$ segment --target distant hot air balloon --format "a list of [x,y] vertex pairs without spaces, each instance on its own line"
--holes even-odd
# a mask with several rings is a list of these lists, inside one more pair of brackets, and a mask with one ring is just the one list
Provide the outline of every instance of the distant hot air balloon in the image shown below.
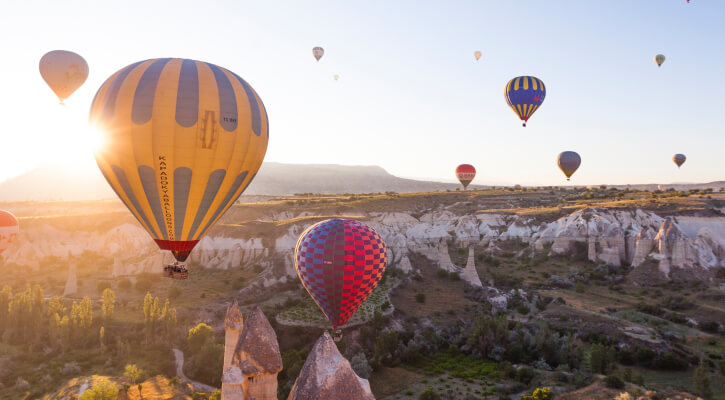
[[675,154],[672,159],[673,161],[678,167],[679,168],[683,165],[686,160],[686,156],[683,154]]
[[11,245],[15,240],[19,231],[19,225],[18,221],[15,216],[11,213],[7,211],[0,210],[0,254]]
[[334,330],[346,323],[375,288],[383,276],[387,262],[387,249],[385,243],[377,232],[368,226],[355,220],[335,218],[316,223],[305,230],[298,240],[294,253],[295,266],[299,277],[304,287],[330,321]]
[[505,87],[505,97],[508,104],[520,119],[524,121],[523,126],[526,127],[526,123],[533,113],[538,109],[545,99],[546,93],[546,89],[543,82],[538,78],[531,76],[522,76],[511,79]]
[[324,54],[324,50],[323,48],[318,46],[319,47],[314,47],[312,50],[313,55],[318,62]]
[[558,155],[557,159],[557,163],[562,172],[564,173],[568,180],[579,167],[581,163],[581,159],[578,153],[571,151],[564,151]]
[[474,54],[474,56],[477,61],[481,58],[482,54],[481,51],[475,51]]
[[90,110],[90,125],[102,135],[104,146],[95,152],[98,166],[111,187],[162,250],[170,250],[178,262],[165,270],[172,277],[187,277],[183,263],[203,235],[232,205],[254,178],[263,160],[268,142],[268,117],[261,99],[249,84],[233,72],[212,64],[188,59],[162,58],[136,62],[116,72],[99,88]]
[[455,173],[457,178],[461,183],[465,190],[470,183],[475,177],[476,172],[475,168],[471,165],[467,164],[461,164],[456,168]]
[[89,67],[85,60],[79,55],[70,51],[60,50],[56,50],[46,53],[41,59],[39,65],[40,74],[45,81],[57,96],[61,104],[86,81],[89,73]]
[[333,77],[335,81],[339,80],[339,76],[338,74],[334,74]]
[[661,66],[665,61],[665,56],[661,54],[657,54],[654,58],[654,60],[658,67],[662,67]]

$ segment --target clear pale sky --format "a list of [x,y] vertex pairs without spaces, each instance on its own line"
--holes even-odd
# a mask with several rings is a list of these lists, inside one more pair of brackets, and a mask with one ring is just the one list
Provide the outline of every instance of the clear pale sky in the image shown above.
[[[240,74],[255,88],[267,106],[270,123],[270,143],[265,161],[381,166],[397,176],[451,180],[457,163],[471,163],[479,170],[474,184],[502,184],[560,185],[566,182],[554,159],[563,150],[578,151],[583,161],[571,184],[702,182],[725,179],[725,133],[719,117],[725,109],[724,0],[633,0],[339,1],[155,1],[52,1],[8,1],[0,5],[0,34],[2,38],[0,182],[43,163],[74,162],[93,168],[86,114],[95,91],[109,75],[132,62],[155,57],[182,57],[212,62]],[[76,51],[88,61],[91,76],[63,108],[38,74],[38,61],[45,52],[56,49]],[[546,82],[547,98],[525,129],[506,104],[502,92],[508,79],[521,75],[533,75]],[[679,171],[670,159],[675,152],[687,154],[687,162]],[[320,45],[327,52],[318,64],[311,55],[311,48]],[[659,52],[668,57],[660,69],[651,58]],[[475,62],[473,51],[482,50],[482,60]]]

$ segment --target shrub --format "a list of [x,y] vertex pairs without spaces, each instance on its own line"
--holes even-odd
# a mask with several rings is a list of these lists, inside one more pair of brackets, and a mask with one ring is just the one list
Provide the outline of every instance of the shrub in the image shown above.
[[425,293],[417,293],[415,296],[415,301],[418,303],[425,303],[426,299],[426,297]]
[[554,400],[554,394],[548,386],[543,388],[538,388],[533,391],[532,395],[524,395],[520,397],[520,400]]
[[448,271],[447,271],[444,269],[438,269],[436,272],[436,276],[441,279],[444,279],[448,277]]
[[79,398],[79,400],[116,400],[119,392],[118,386],[104,379],[100,381],[95,385],[89,389],[84,392]]
[[213,329],[208,325],[204,323],[200,323],[195,327],[190,329],[188,333],[187,340],[188,347],[191,353],[197,353],[201,348],[208,340],[213,339],[214,335]]
[[263,269],[262,265],[260,264],[255,264],[253,267],[253,271],[257,274],[261,273]]
[[132,287],[132,283],[128,278],[124,278],[119,281],[118,286],[119,289],[123,289],[126,290],[131,288]]
[[625,385],[623,381],[618,376],[614,375],[610,375],[605,378],[605,385],[607,388],[618,389],[624,389]]
[[438,400],[441,398],[440,397],[431,386],[427,386],[423,391],[418,398],[420,400]]
[[675,356],[672,352],[666,352],[656,356],[652,362],[652,367],[656,369],[673,370],[686,370],[689,366],[688,362]]
[[517,370],[515,379],[519,382],[526,384],[528,384],[532,381],[536,374],[534,370],[528,367],[522,367]]
[[170,286],[167,292],[167,297],[173,299],[174,299],[178,298],[181,294],[181,290],[176,286]]
[[102,292],[106,289],[110,289],[111,287],[111,283],[107,281],[100,281],[99,283],[98,281],[97,288],[98,292]]
[[720,326],[716,321],[706,321],[698,323],[698,327],[702,330],[706,332],[713,333],[718,333]]

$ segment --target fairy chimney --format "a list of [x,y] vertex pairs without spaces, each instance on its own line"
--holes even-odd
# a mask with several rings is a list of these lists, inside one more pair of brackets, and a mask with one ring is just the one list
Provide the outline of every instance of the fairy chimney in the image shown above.
[[282,369],[282,361],[276,334],[266,317],[257,305],[250,311],[234,349],[230,366],[224,370],[222,379],[223,385],[222,400],[277,400],[277,375]]
[[340,353],[327,330],[318,340],[313,348],[292,388],[287,400],[317,400],[340,399],[375,400],[368,381],[357,376],[348,361]]
[[225,349],[223,367],[223,371],[231,366],[232,358],[243,327],[243,317],[238,305],[236,298],[227,309],[224,326],[225,328]]

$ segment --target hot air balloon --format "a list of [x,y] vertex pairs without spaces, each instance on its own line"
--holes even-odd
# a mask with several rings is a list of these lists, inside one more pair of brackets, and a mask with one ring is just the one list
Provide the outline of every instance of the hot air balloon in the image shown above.
[[335,81],[339,80],[339,76],[338,74],[334,74],[333,77]]
[[318,46],[319,47],[314,47],[312,50],[313,55],[318,62],[324,54],[324,50],[323,48]]
[[477,61],[481,58],[482,54],[481,51],[475,51],[474,54],[474,56]]
[[683,165],[686,160],[686,156],[683,154],[675,154],[672,159],[673,161],[677,166],[679,168]]
[[170,277],[186,279],[187,271],[183,264],[198,241],[232,205],[254,178],[263,160],[268,142],[268,118],[262,100],[248,83],[233,72],[212,64],[188,59],[161,58],[137,62],[121,69],[110,77],[99,89],[91,106],[89,123],[100,134],[104,144],[95,155],[100,170],[118,196],[162,250],[170,250],[177,261],[166,268],[165,273]]
[[523,122],[523,126],[526,127],[526,123],[531,116],[540,106],[543,102],[546,95],[546,89],[543,82],[538,78],[531,76],[521,76],[512,79],[508,82],[505,88],[505,97],[508,104]]
[[659,68],[665,61],[665,56],[661,54],[658,54],[654,57],[654,61],[657,65]]
[[8,211],[0,210],[0,254],[11,245],[15,241],[16,237],[19,232],[19,225],[18,221],[14,215]]
[[334,330],[346,323],[375,288],[383,276],[387,262],[387,249],[385,243],[377,232],[368,226],[356,220],[335,218],[319,222],[306,229],[299,238],[294,252],[295,267],[302,284],[329,320]]
[[79,55],[70,51],[60,50],[56,50],[46,53],[41,59],[39,65],[40,74],[45,81],[57,96],[61,104],[86,81],[89,73],[89,67],[85,60]]
[[462,164],[456,167],[455,173],[457,178],[461,183],[465,190],[472,180],[474,179],[476,172],[475,168],[471,165],[467,164]]
[[559,154],[557,158],[557,163],[562,172],[564,173],[568,180],[579,167],[581,163],[581,159],[578,153],[571,151],[564,151]]

